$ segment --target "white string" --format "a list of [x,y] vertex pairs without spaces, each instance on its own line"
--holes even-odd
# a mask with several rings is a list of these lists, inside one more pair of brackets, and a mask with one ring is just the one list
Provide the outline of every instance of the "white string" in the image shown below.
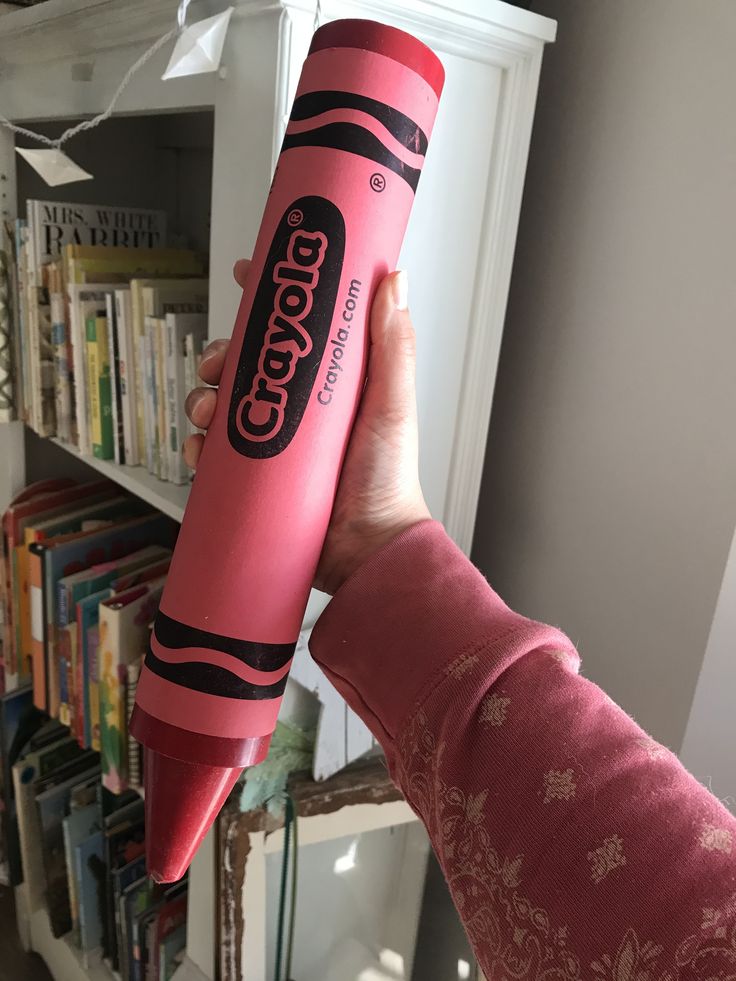
[[317,32],[316,31],[320,25],[322,13],[322,5],[321,0],[316,0],[315,11],[313,26],[313,32]]
[[111,116],[122,93],[138,70],[166,43],[180,31],[178,26],[169,31],[150,46],[128,70],[115,92],[108,107],[101,113],[91,119],[82,121],[77,125],[66,130],[53,144],[60,149],[64,142],[81,132],[94,128]]
[[180,30],[185,27],[187,10],[191,1],[192,0],[181,0],[178,8],[177,15],[178,26]]
[[51,148],[60,150],[64,143],[81,132],[94,128],[111,116],[123,92],[133,77],[150,59],[159,49],[184,28],[186,21],[186,16],[191,0],[181,0],[177,12],[177,25],[155,41],[130,67],[115,91],[107,108],[102,112],[89,120],[85,120],[65,130],[59,137],[54,139],[13,123],[0,113],[0,125],[15,133],[37,141]]

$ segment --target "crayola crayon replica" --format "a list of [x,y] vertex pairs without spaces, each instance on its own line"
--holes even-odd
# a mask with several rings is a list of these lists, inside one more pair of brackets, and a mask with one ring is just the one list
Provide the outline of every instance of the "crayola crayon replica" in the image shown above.
[[367,319],[376,284],[396,263],[426,153],[444,77],[442,65],[429,49],[409,34],[369,21],[344,19],[317,30],[301,76],[225,364],[215,416],[207,434],[138,688],[130,730],[145,747],[148,873],[161,882],[180,878],[242,769],[265,759],[331,511],[341,466],[361,392],[367,348]]

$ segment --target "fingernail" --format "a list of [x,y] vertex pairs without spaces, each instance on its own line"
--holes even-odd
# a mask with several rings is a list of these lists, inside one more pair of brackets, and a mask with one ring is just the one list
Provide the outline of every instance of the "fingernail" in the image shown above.
[[393,278],[392,285],[393,298],[396,308],[401,311],[408,309],[408,276],[406,270],[399,270]]
[[198,406],[204,397],[204,393],[197,389],[190,392],[187,398],[187,407],[190,414],[194,414]]
[[217,342],[213,341],[203,350],[200,362],[200,368],[216,354],[219,352],[219,346]]

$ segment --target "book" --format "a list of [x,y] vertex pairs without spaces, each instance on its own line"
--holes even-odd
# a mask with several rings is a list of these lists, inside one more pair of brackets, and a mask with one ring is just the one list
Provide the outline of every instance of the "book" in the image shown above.
[[164,211],[101,205],[28,200],[26,210],[31,246],[30,258],[33,268],[37,269],[60,254],[64,245],[73,244],[79,246],[106,246],[145,249],[153,249],[166,245],[166,217]]
[[130,288],[115,289],[115,326],[117,337],[119,364],[118,371],[122,420],[124,457],[123,461],[126,465],[133,466],[139,463],[137,426],[138,422],[137,401],[139,394],[136,390],[134,369],[135,361]]
[[16,388],[19,377],[16,373],[16,365],[14,353],[15,343],[14,329],[15,303],[14,232],[4,216],[0,221],[0,423],[8,423],[16,420]]
[[111,959],[114,970],[119,970],[121,966],[121,955],[126,938],[123,932],[123,922],[121,906],[121,901],[124,891],[131,885],[140,879],[146,872],[145,854],[140,853],[130,861],[112,872],[112,901],[115,936],[114,954]]
[[42,724],[43,718],[33,705],[31,687],[25,686],[0,696],[0,799],[2,806],[0,813],[0,840],[7,864],[9,884],[16,885],[22,881],[22,869],[20,844],[12,769],[23,747]]
[[106,897],[103,948],[115,968],[117,964],[117,937],[114,904],[114,886],[113,873],[145,855],[144,806],[141,800],[137,800],[115,812],[106,819],[104,831],[104,860],[107,871],[106,886]]
[[34,515],[49,508],[49,495],[62,489],[66,494],[77,485],[69,478],[36,482],[14,497],[2,517],[2,527],[4,615],[2,630],[2,644],[4,660],[6,690],[11,690],[19,685],[18,653],[21,648],[20,603],[21,584],[16,549],[19,543],[24,541],[24,528],[32,519]]
[[12,775],[15,797],[22,869],[27,904],[30,912],[34,912],[44,903],[45,880],[40,845],[41,831],[35,802],[36,786],[39,780],[81,754],[82,750],[74,739],[54,721],[46,725],[56,728],[57,738],[45,745],[28,749],[12,767]]
[[55,379],[55,405],[56,435],[65,442],[70,442],[72,437],[72,405],[71,374],[68,356],[70,349],[66,320],[67,312],[61,259],[49,263],[47,268],[53,361]]
[[77,640],[76,624],[68,625],[56,630],[56,653],[58,664],[59,686],[59,700],[58,719],[62,724],[71,728],[74,724],[74,712],[76,705],[75,685],[76,653],[75,648]]
[[142,396],[139,408],[141,415],[138,433],[142,433],[143,443],[141,449],[149,473],[154,473],[155,449],[155,432],[153,425],[156,409],[155,377],[154,366],[154,354],[150,320],[145,321],[143,333],[138,340],[139,353],[138,358],[141,375],[141,388]]
[[169,479],[176,484],[188,483],[189,471],[183,459],[181,451],[183,442],[187,434],[187,419],[184,406],[188,390],[185,374],[186,338],[190,336],[193,349],[200,348],[207,338],[207,316],[202,313],[170,313],[165,315],[166,363],[167,435],[167,444]]
[[103,915],[105,896],[104,839],[102,830],[98,830],[74,847],[73,856],[74,872],[77,883],[79,948],[86,955],[101,948],[103,933]]
[[45,542],[36,542],[30,555],[31,601],[33,616],[33,669],[34,697],[39,708],[46,709],[55,693],[49,690],[49,680],[53,689],[54,678],[48,679],[48,669],[52,663],[47,646],[49,635],[54,632],[56,621],[56,584],[61,577],[93,565],[134,552],[149,544],[159,544],[169,548],[174,542],[175,524],[163,515],[155,513],[145,513],[145,504],[132,498],[129,512],[132,516],[93,530],[58,537]]
[[114,458],[110,360],[107,321],[103,309],[87,316],[86,323],[86,336],[92,447],[92,454],[99,459],[110,459]]
[[187,933],[186,922],[182,922],[165,935],[159,942],[159,971],[158,975],[159,981],[171,981],[182,959],[185,950]]
[[94,314],[105,309],[107,291],[114,289],[117,284],[108,282],[94,285],[71,283],[67,281],[68,323],[72,352],[72,383],[76,428],[76,445],[82,455],[90,455],[92,451],[91,437],[90,392],[89,374],[87,364],[86,322],[89,315]]
[[[132,734],[128,724],[127,744],[128,785],[134,789],[140,789],[142,785],[142,751],[141,746]],[[142,668],[143,656],[141,655],[128,665],[127,670],[126,703],[126,717],[129,724],[134,707],[137,685]]]
[[27,305],[27,284],[26,279],[28,230],[27,221],[23,218],[17,218],[14,223],[16,272],[15,295],[15,305],[17,309],[17,326],[15,331],[16,343],[16,361],[19,371],[18,377],[21,381],[19,386],[18,419],[26,420],[30,401],[28,388],[30,376],[27,337],[28,324]]
[[[93,766],[74,772],[64,781],[43,790],[44,781],[40,782],[36,797],[41,833],[41,846],[46,884],[46,897],[52,934],[57,937],[69,932],[72,926],[63,836],[63,819],[69,813],[72,790],[81,785],[94,785],[99,779],[99,766]],[[75,763],[84,760],[82,755]]]
[[[144,352],[142,339],[145,335],[145,325],[146,317],[163,317],[168,312],[206,312],[208,300],[208,281],[202,278],[176,279],[153,279],[135,278],[130,281],[132,327],[137,357],[136,370],[136,389],[140,392],[144,391]],[[139,400],[138,417],[139,454],[141,460],[146,459],[145,439],[149,434],[145,431],[144,408]]]
[[121,978],[125,981],[134,981],[136,964],[135,938],[133,926],[135,920],[151,906],[161,891],[147,876],[143,876],[128,886],[123,892],[120,903],[121,913],[121,936],[122,944],[119,952],[120,970]]
[[98,802],[94,801],[85,806],[71,809],[69,815],[64,818],[62,824],[72,929],[72,943],[81,948],[80,922],[79,911],[80,907],[81,883],[75,860],[75,851],[81,843],[97,832],[101,832],[101,815]]
[[[152,938],[149,944],[149,955],[148,964],[151,969],[147,974],[147,981],[160,981],[161,949],[171,935],[181,928],[186,928],[187,903],[188,892],[184,890],[178,894],[167,899],[155,916],[153,921]],[[172,954],[177,952],[183,945],[184,940],[178,948],[174,942],[175,949]]]
[[29,369],[29,410],[26,421],[40,436],[53,436],[55,431],[55,403],[53,349],[51,334],[51,320],[47,274],[46,267],[35,268],[29,261],[26,268],[26,323]]
[[82,670],[82,679],[83,745],[99,751],[100,743],[99,665],[98,660],[99,636],[99,607],[101,602],[112,595],[112,591],[108,587],[78,601],[76,605],[77,638],[78,645],[77,658]]
[[117,314],[114,291],[107,291],[106,296],[106,320],[108,335],[108,347],[110,359],[110,381],[111,395],[113,457],[116,463],[123,464],[125,460],[122,408],[122,393],[120,379],[120,352],[118,343]]
[[166,368],[165,349],[165,320],[161,317],[157,317],[150,320],[153,324],[154,348],[156,375],[157,405],[157,414],[155,422],[156,432],[157,460],[157,475],[160,479],[169,480],[168,466],[169,460],[167,449],[167,431],[168,425]]
[[10,419],[23,419],[22,373],[20,303],[17,272],[18,264],[17,243],[18,245],[17,219],[11,220],[7,218],[2,223],[3,249],[6,255],[7,263],[5,269],[8,294],[7,300],[10,331],[8,337],[8,354],[10,361],[10,374],[12,381],[13,412]]
[[[185,355],[184,368],[185,390],[187,394],[195,388],[199,386],[197,347],[193,333],[188,333],[185,337]],[[198,431],[194,424],[187,418],[185,421],[185,437]]]
[[136,662],[147,647],[150,625],[156,613],[165,582],[165,575],[158,579],[135,587],[102,602],[100,606],[100,643],[102,666],[100,683],[101,759],[104,785],[114,793],[120,793],[129,786],[127,693],[128,667]]
[[57,624],[61,628],[70,622],[70,611],[74,609],[77,600],[111,584],[115,591],[137,584],[138,578],[134,574],[140,572],[145,576],[151,569],[158,570],[162,562],[168,563],[171,552],[162,546],[150,545],[111,561],[94,565],[59,579],[57,587]]
[[39,708],[48,709],[55,715],[58,710],[58,691],[55,659],[56,623],[55,601],[57,595],[56,582],[59,576],[76,571],[81,566],[71,566],[62,571],[53,564],[44,567],[45,548],[82,537],[113,522],[133,517],[145,512],[146,506],[139,500],[123,495],[101,500],[74,511],[66,511],[52,518],[41,521],[25,529],[29,591],[31,650],[33,668],[34,692]]

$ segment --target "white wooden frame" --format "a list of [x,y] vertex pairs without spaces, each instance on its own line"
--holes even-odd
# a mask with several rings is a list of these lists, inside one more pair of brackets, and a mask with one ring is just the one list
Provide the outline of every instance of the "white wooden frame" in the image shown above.
[[[265,831],[253,832],[250,837],[251,844],[242,898],[243,910],[246,924],[241,953],[243,969],[242,981],[255,981],[266,976],[266,859],[269,854],[278,854],[283,850],[284,832],[280,829],[267,836]],[[334,813],[303,818],[299,819],[299,848],[348,835],[355,835],[416,821],[416,816],[404,801],[389,803],[348,806]],[[222,964],[225,978],[235,978],[233,961],[234,951],[230,950],[226,952],[230,965]]]

